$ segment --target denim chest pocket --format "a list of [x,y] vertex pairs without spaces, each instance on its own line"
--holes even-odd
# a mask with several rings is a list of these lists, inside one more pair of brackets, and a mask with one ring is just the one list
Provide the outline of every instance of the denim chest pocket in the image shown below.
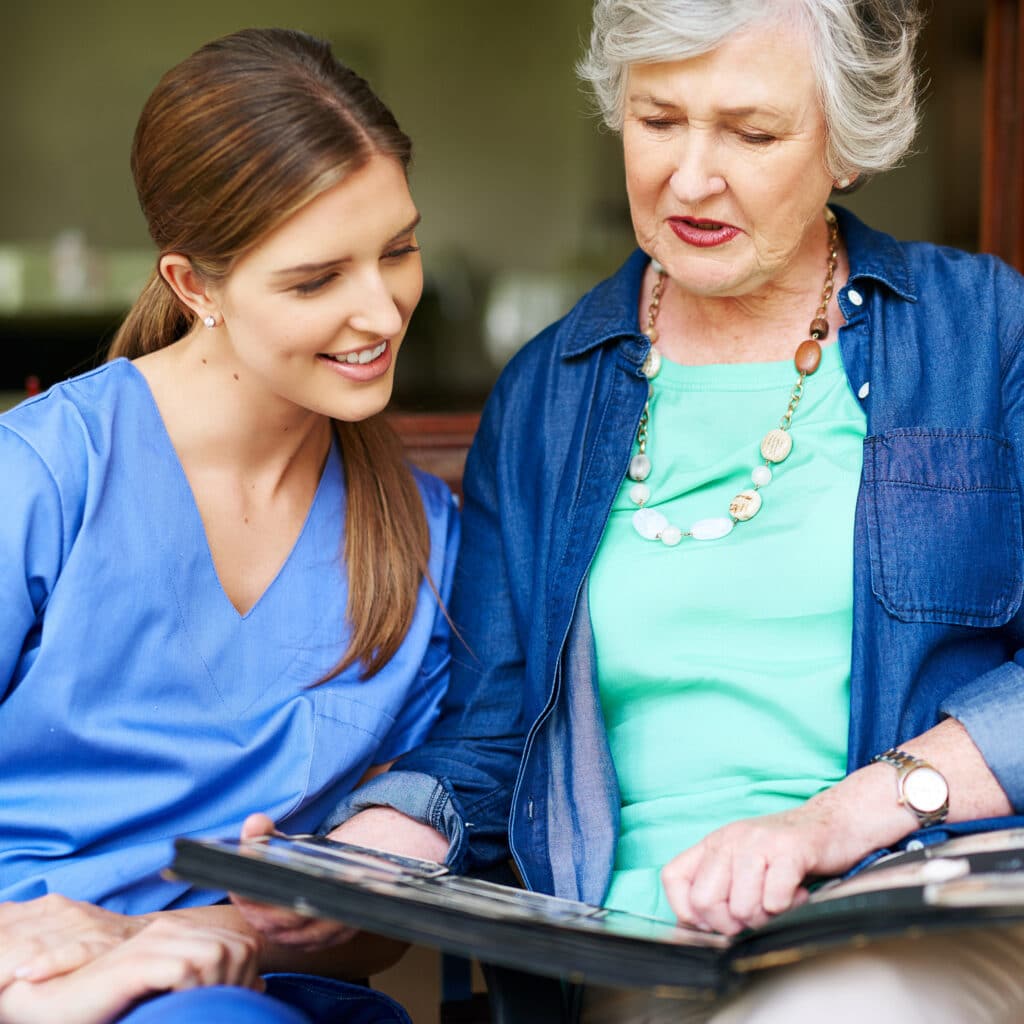
[[899,429],[866,438],[864,449],[864,478],[872,589],[887,611],[901,621],[938,623],[993,628],[1007,623],[1020,607],[1024,582],[1024,550],[1019,493],[1012,445],[999,435],[982,431]]

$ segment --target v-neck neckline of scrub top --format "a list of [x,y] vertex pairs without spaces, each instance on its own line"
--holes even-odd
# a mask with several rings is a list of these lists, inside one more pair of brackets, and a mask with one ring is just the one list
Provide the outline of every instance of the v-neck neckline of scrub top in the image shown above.
[[[270,599],[279,582],[295,559],[307,533],[329,476],[329,469],[337,457],[337,438],[333,431],[330,450],[302,525],[292,546],[270,580],[250,607],[243,613],[234,605],[223,586],[217,571],[205,526],[193,490],[155,398],[146,378],[130,360],[123,359],[132,377],[136,379],[145,397],[145,404],[159,425],[159,435],[166,448],[174,469],[175,484],[187,498],[182,504],[188,509],[192,527],[200,540],[204,556],[203,561],[222,603],[239,624],[249,621]],[[341,508],[337,520],[342,523]],[[339,549],[342,537],[339,531]]]

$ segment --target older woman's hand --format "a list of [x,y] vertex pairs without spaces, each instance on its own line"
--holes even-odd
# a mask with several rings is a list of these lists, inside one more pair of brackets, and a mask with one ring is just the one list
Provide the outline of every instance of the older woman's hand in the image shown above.
[[142,929],[149,919],[113,913],[86,902],[70,899],[58,894],[51,894],[37,899],[19,903],[0,903],[0,935],[4,938],[0,953],[0,992],[15,980],[40,981],[73,971],[111,950]]
[[262,991],[263,983],[258,972],[258,944],[255,939],[228,929],[200,927],[164,916],[145,924],[136,934],[77,970],[38,984],[17,979],[0,992],[0,1024],[102,1024],[117,1019],[134,1001],[165,992],[219,984],[238,985]]
[[815,874],[834,874],[858,860],[857,856],[843,857],[835,850],[835,831],[827,812],[810,802],[797,809],[732,823],[715,831],[668,863],[662,871],[662,880],[670,905],[680,922],[732,935],[747,927],[759,927],[772,916],[806,900],[805,878]]
[[[861,768],[799,806],[781,813],[738,821],[713,832],[668,863],[661,874],[667,897],[680,922],[732,935],[746,927],[756,927],[807,898],[805,880],[815,876],[832,876],[846,871],[873,850],[888,847],[920,826],[913,813],[898,803],[893,769],[889,765],[874,763]],[[954,719],[947,719],[902,747],[941,768],[950,783],[950,822],[1009,815],[1013,807],[963,726]]]

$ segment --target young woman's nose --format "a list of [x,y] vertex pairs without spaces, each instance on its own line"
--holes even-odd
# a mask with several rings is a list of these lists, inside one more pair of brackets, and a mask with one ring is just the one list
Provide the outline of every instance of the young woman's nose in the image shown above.
[[361,332],[385,338],[389,338],[400,333],[404,325],[404,318],[393,293],[384,277],[379,272],[368,276],[362,285],[358,308],[350,317],[351,326]]

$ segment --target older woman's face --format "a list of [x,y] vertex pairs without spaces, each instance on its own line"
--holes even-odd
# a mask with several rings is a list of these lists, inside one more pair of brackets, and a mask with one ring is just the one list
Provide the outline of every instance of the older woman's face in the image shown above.
[[771,26],[732,37],[711,53],[680,62],[632,65],[628,74],[623,132],[627,186],[634,226],[640,246],[664,265],[672,279],[692,293],[704,296],[739,296],[786,284],[787,276],[805,272],[811,250],[820,243],[821,212],[833,182],[825,165],[826,127],[817,97],[808,43],[794,28]]

